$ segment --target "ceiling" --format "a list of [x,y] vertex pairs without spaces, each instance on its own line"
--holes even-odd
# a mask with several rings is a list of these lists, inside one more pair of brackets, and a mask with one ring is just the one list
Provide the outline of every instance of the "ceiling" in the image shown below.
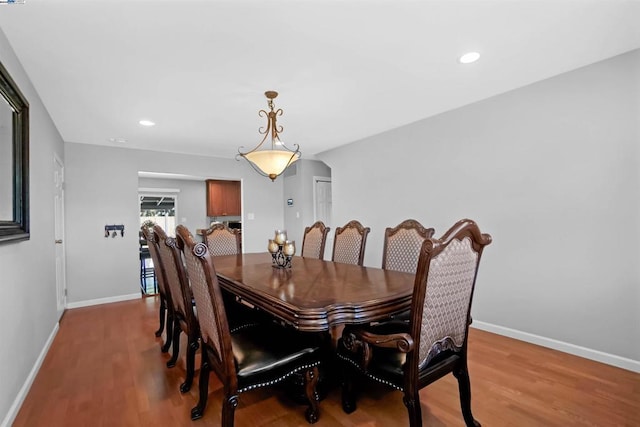
[[[233,157],[240,145],[248,149],[260,142],[259,128],[265,124],[257,111],[267,107],[265,90],[281,92],[274,105],[285,112],[278,122],[284,128],[280,138],[288,145],[299,144],[304,159],[323,151],[508,91],[640,47],[640,0],[436,0],[432,1],[384,0],[208,0],[26,0],[26,4],[0,5],[0,25],[65,141],[227,157]],[[459,55],[474,50],[483,54],[478,62],[466,65],[457,62]],[[139,126],[139,119],[154,120],[154,127]]]

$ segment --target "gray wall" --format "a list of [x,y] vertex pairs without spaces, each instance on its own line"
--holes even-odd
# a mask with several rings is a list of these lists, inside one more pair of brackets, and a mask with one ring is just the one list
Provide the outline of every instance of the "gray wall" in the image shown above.
[[139,188],[176,189],[181,190],[175,194],[176,198],[177,210],[176,224],[183,224],[195,234],[196,229],[208,228],[209,222],[206,214],[206,185],[204,180],[166,179],[144,178],[139,178],[138,183]]
[[0,30],[0,60],[30,104],[30,192],[31,236],[30,240],[16,243],[0,244],[0,286],[2,293],[0,300],[0,322],[3,332],[0,357],[0,425],[7,414],[57,323],[54,246],[54,205],[53,162],[55,152],[63,160],[63,142],[49,115],[10,46],[4,34]]
[[491,234],[495,242],[485,250],[474,305],[473,319],[640,361],[639,186],[640,50],[623,55],[318,155],[331,167],[333,186],[333,215],[337,224],[355,217],[371,229],[367,245],[365,265],[380,266],[384,228],[410,217],[435,228],[438,237],[458,219],[466,217],[476,220],[483,231]]
[[[474,308],[473,318],[640,361],[639,252],[639,191],[640,55],[637,51],[328,152],[320,157],[332,168],[334,221],[337,225],[355,217],[372,228],[367,247],[366,265],[380,265],[383,228],[411,216],[442,233],[459,217],[473,217],[495,240],[485,251]],[[70,302],[138,293],[137,198],[138,170],[243,180],[243,233],[247,252],[263,251],[275,228],[284,226],[284,197],[282,181],[270,182],[244,164],[231,160],[64,143],[1,30],[0,59],[30,103],[31,240],[0,246],[0,285],[5,293],[0,300],[0,319],[4,333],[0,354],[0,420],[5,417],[56,325],[53,204],[54,190],[52,181],[54,153],[64,160],[67,174],[66,209],[67,282]],[[103,225],[107,223],[123,223],[128,228],[124,238],[103,239]],[[255,221],[247,220],[247,213],[255,214]]]
[[[130,295],[139,292],[138,227],[139,222],[138,187],[138,171],[183,174],[208,178],[233,179],[242,181],[243,226],[244,251],[249,252],[265,251],[267,240],[272,236],[274,228],[283,227],[282,185],[279,181],[273,182],[257,174],[246,163],[228,159],[146,151],[71,143],[65,143],[67,175],[66,210],[67,232],[67,277],[68,301],[72,303]],[[125,238],[103,238],[104,224],[125,224]],[[255,220],[245,219],[250,212],[254,214]]]

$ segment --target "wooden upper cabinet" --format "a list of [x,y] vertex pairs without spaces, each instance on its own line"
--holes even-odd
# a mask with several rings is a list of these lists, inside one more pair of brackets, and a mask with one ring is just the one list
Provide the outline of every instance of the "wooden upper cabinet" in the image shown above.
[[226,181],[224,188],[223,194],[225,210],[224,209],[223,215],[232,216],[241,216],[241,190],[240,181]]
[[241,198],[240,181],[212,180],[207,180],[207,216],[213,217],[220,216],[241,216]]

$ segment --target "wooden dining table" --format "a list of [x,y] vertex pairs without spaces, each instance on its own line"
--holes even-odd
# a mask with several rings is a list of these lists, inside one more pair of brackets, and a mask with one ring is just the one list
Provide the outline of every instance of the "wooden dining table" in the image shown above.
[[407,273],[294,256],[291,268],[272,268],[271,253],[265,252],[214,257],[214,265],[221,288],[233,294],[238,302],[266,312],[282,322],[292,326],[299,330],[312,332],[329,331],[346,324],[362,324],[385,319],[410,307],[415,275]]

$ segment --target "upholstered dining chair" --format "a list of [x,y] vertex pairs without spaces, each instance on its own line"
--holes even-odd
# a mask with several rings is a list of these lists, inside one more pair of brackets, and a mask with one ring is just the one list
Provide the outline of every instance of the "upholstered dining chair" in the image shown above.
[[326,227],[322,221],[318,221],[309,227],[305,227],[301,254],[302,257],[318,259],[323,259],[324,257],[325,245],[327,236],[330,230],[330,227]]
[[179,356],[180,346],[180,335],[183,331],[187,337],[186,364],[186,375],[185,380],[180,387],[180,391],[184,393],[190,390],[193,381],[195,369],[195,355],[198,348],[199,329],[192,302],[192,295],[180,251],[175,238],[167,236],[161,227],[155,225],[153,229],[158,245],[158,251],[164,267],[166,282],[170,290],[173,307],[173,322],[172,357],[167,363],[167,367],[174,367]]
[[433,237],[435,229],[431,228],[426,228],[416,220],[408,219],[393,227],[389,227],[385,229],[383,248],[382,268],[388,270],[400,271],[413,274],[416,272],[422,243],[428,238]]
[[203,233],[203,242],[207,245],[212,256],[216,256],[233,255],[241,253],[241,239],[240,230],[232,229],[221,223],[214,224]]
[[202,348],[199,384],[199,401],[191,412],[191,418],[195,420],[202,417],[207,404],[209,376],[212,369],[223,384],[222,421],[221,425],[225,427],[233,426],[235,410],[239,400],[239,394],[257,388],[275,384],[299,372],[303,374],[305,394],[309,404],[304,415],[309,423],[315,423],[319,419],[318,398],[316,390],[320,360],[320,349],[313,340],[316,338],[315,334],[305,334],[281,327],[274,322],[264,322],[259,325],[238,329],[231,334],[214,265],[214,260],[205,244],[195,242],[191,234],[186,227],[179,225],[176,230],[177,237],[180,241],[198,313],[198,320],[200,327]]
[[468,327],[470,322],[470,314],[478,267],[484,247],[491,243],[491,236],[481,233],[476,223],[470,220],[460,220],[439,239],[427,238],[421,247],[412,300],[411,318],[409,322],[390,321],[363,328],[345,328],[338,346],[337,354],[344,367],[342,398],[343,411],[350,413],[356,409],[352,375],[357,372],[369,378],[390,386],[404,393],[403,401],[408,410],[410,426],[415,427],[422,425],[419,390],[451,372],[457,378],[463,418],[467,426],[480,426],[472,416],[470,382],[467,364]]
[[[241,254],[241,234],[240,230],[232,229],[221,223],[214,224],[203,233],[203,240],[212,256],[224,256]],[[227,309],[228,320],[232,329],[245,326],[263,320],[262,314],[235,302],[234,296],[222,290],[224,304]]]
[[332,259],[335,262],[353,264],[362,266],[363,264],[367,236],[370,231],[370,227],[364,227],[361,223],[356,220],[352,220],[343,227],[338,227],[335,232]]
[[156,236],[152,229],[143,225],[141,228],[142,233],[147,243],[149,250],[156,272],[160,302],[159,311],[159,328],[155,333],[155,337],[160,337],[165,328],[165,319],[166,321],[166,339],[161,348],[162,352],[167,353],[170,347],[173,334],[173,308],[169,291],[166,281],[166,276],[163,264],[159,254]]

